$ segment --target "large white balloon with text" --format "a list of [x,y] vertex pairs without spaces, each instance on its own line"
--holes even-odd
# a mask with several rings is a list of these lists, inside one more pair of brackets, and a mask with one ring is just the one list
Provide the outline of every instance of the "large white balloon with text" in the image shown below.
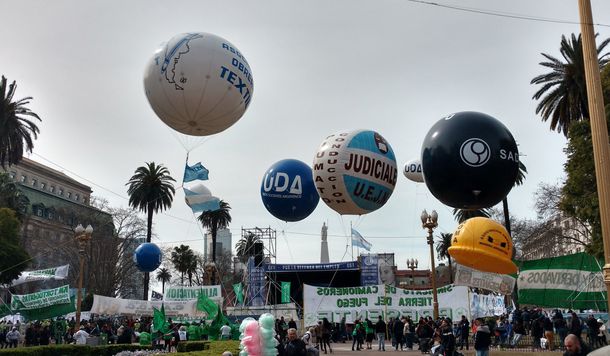
[[313,168],[314,183],[322,200],[332,209],[343,215],[360,215],[369,213],[378,209],[385,204],[393,192],[397,178],[397,169],[395,155],[389,143],[377,132],[368,130],[354,130],[341,132],[328,136],[320,146],[314,159]]
[[155,51],[146,68],[144,76],[144,85],[147,98],[153,110],[162,121],[175,130],[186,135],[205,136],[222,132],[240,119],[250,104],[253,93],[253,81],[251,69],[246,59],[234,45],[219,36],[206,33],[185,33],[175,36]]

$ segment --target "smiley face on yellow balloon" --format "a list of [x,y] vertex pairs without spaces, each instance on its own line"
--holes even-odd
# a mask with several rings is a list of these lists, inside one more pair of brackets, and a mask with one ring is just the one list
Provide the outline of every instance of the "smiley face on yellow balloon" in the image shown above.
[[505,274],[517,273],[517,267],[512,261],[513,246],[512,241],[506,229],[500,224],[488,218],[480,217],[476,217],[470,219],[459,225],[453,235],[452,244],[448,251],[451,256],[459,263],[481,271]]

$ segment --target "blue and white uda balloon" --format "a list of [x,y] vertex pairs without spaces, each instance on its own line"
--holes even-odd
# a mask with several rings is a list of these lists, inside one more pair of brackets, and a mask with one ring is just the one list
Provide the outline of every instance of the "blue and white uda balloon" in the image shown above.
[[144,78],[145,92],[151,107],[162,121],[173,129],[186,135],[205,136],[221,132],[231,126],[241,118],[250,104],[253,93],[253,83],[252,72],[247,61],[243,55],[233,44],[218,36],[206,33],[184,33],[175,36],[155,51],[146,68]]
[[404,166],[403,173],[406,178],[412,181],[420,183],[424,183],[422,168],[421,160],[417,159],[414,159],[407,162]]
[[273,216],[284,221],[291,222],[303,220],[314,211],[319,201],[319,196],[313,181],[312,170],[306,163],[293,159],[286,159],[277,162],[270,167],[265,174],[261,186],[261,196],[264,206]]
[[162,261],[162,253],[158,246],[152,243],[144,243],[137,247],[134,253],[134,262],[139,270],[143,272],[151,272],[157,269],[160,265]]
[[327,137],[321,145],[314,159],[313,170],[315,184],[321,198],[329,207],[341,214],[360,215],[372,212],[382,207],[390,197],[393,192],[397,179],[397,167],[394,153],[388,142],[379,133],[369,130],[357,130],[336,133]]

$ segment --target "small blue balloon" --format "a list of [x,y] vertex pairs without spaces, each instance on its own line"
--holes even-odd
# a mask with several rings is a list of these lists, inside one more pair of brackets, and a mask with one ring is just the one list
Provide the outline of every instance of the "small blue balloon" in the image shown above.
[[152,243],[143,243],[135,250],[133,258],[136,265],[139,270],[143,272],[151,272],[157,269],[161,265],[162,259],[162,253],[158,246]]
[[275,217],[284,221],[291,222],[299,221],[304,219],[314,211],[319,201],[319,195],[314,184],[312,170],[308,165],[298,160],[290,159],[286,159],[277,162],[270,167],[265,174],[261,186],[261,197],[264,205],[269,212]]

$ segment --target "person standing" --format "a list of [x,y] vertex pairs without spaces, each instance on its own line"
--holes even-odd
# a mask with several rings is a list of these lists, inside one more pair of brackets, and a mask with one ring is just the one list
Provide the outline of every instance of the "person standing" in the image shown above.
[[378,350],[381,351],[385,351],[385,344],[386,328],[386,324],[383,319],[381,315],[380,315],[378,319],[378,321],[375,325],[375,331],[377,336],[378,342]]
[[395,350],[398,351],[399,346],[401,351],[403,350],[403,333],[404,325],[402,321],[398,318],[396,318],[393,325],[393,331],[396,342],[395,346]]
[[372,349],[372,342],[374,338],[375,329],[373,323],[367,318],[365,318],[365,331],[366,339],[365,337],[366,343],[366,349]]
[[445,318],[441,323],[440,329],[441,337],[441,348],[443,352],[443,355],[453,355],[455,350],[455,336],[451,327],[452,323],[451,318]]
[[554,328],[553,324],[551,320],[548,316],[544,316],[543,323],[544,335],[547,340],[547,348],[551,351],[555,350],[554,349]]
[[579,317],[578,316],[575,312],[571,312],[571,318],[569,326],[569,333],[574,335],[578,337],[580,342],[582,342],[581,336],[582,330],[582,324]]
[[84,345],[86,344],[86,340],[90,335],[84,330],[84,326],[82,324],[79,329],[80,330],[75,333],[74,333],[73,337],[77,345]]
[[583,356],[587,355],[591,351],[586,344],[583,344],[578,336],[573,334],[569,334],[564,341],[564,343],[566,350],[563,355],[566,356]]
[[415,326],[414,322],[411,318],[410,316],[407,316],[405,320],[405,325],[403,329],[404,339],[405,337],[405,342],[407,350],[412,350],[413,348],[414,339],[415,331]]
[[491,343],[491,333],[489,328],[483,321],[483,319],[475,319],[476,330],[475,335],[474,347],[476,351],[476,356],[489,356],[489,347]]
[[469,336],[470,324],[468,320],[465,315],[462,315],[460,321],[458,325],[459,331],[459,342],[460,350],[463,350],[465,344],[467,351],[469,348]]
[[331,354],[332,352],[333,354],[332,348],[330,344],[330,340],[332,331],[332,325],[326,317],[322,319],[322,341],[325,355],[329,350]]
[[[352,336],[353,340],[352,347],[352,351],[357,351],[361,350],[359,340],[359,335],[361,326],[359,320],[356,320],[353,327]],[[357,347],[356,348],[356,349],[353,348]]]
[[289,328],[287,331],[287,340],[286,344],[284,348],[284,354],[287,356],[306,356],[307,350],[306,352],[306,347],[305,343],[301,339],[297,337],[297,330],[293,328]]
[[221,338],[223,340],[230,340],[231,338],[231,329],[227,322],[220,328]]
[[17,328],[18,327],[12,327],[11,331],[8,332],[6,336],[6,340],[8,344],[8,348],[17,348],[18,343],[21,336]]

